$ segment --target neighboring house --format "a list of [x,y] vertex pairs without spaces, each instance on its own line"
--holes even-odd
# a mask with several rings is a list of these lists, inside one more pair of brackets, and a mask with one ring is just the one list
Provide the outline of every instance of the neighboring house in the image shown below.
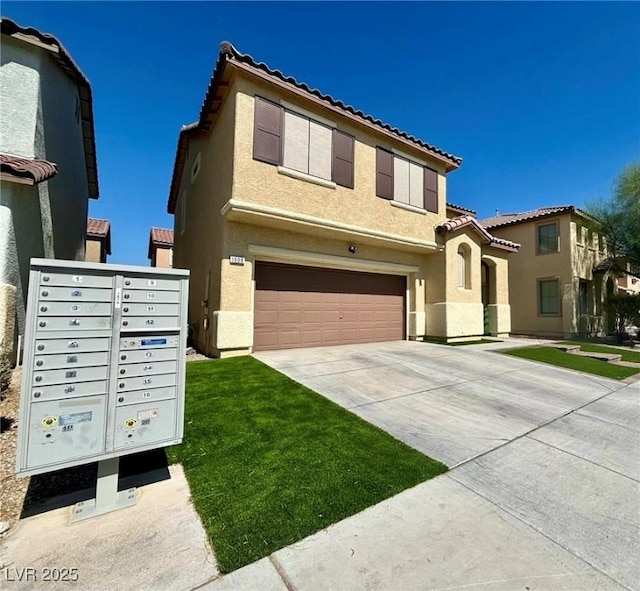
[[630,275],[624,275],[618,278],[618,290],[631,295],[636,295],[640,294],[640,278]]
[[[182,129],[179,136],[167,211],[175,214],[175,267],[191,270],[189,318],[194,345],[208,353],[225,357],[257,350],[405,339],[448,339],[509,332],[508,257],[519,245],[491,236],[466,209],[455,211],[452,219],[446,214],[447,174],[459,168],[461,159],[289,78],[223,42],[198,121]],[[482,289],[482,274],[487,275],[486,290]]]
[[151,227],[148,250],[148,258],[150,259],[152,267],[168,268],[172,268],[173,264],[173,255],[174,231],[169,229]]
[[109,220],[89,218],[87,221],[87,225],[85,251],[85,260],[90,262],[107,263],[107,255],[111,255],[111,229]]
[[84,260],[88,199],[98,197],[98,187],[91,88],[89,82],[59,41],[54,37],[31,28],[25,28],[6,18],[0,18],[2,49],[0,59],[0,339],[13,354],[18,334],[24,333],[24,322],[29,273],[29,262],[32,257]]
[[542,208],[526,212],[500,215],[480,221],[494,235],[522,244],[519,253],[512,257],[509,272],[509,285],[513,333],[563,338],[599,335],[610,331],[612,327],[606,316],[605,296],[616,291],[616,279],[608,270],[605,239],[597,233],[597,221],[573,205]]

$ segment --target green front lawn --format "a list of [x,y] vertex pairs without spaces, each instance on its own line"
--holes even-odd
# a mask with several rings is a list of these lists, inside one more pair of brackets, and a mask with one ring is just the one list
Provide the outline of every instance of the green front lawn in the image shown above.
[[184,443],[167,450],[171,462],[181,462],[190,485],[193,501],[209,536],[221,571],[228,572],[250,563],[382,500],[446,471],[446,466],[429,458],[335,404],[251,357],[220,360],[188,363]]
[[567,345],[573,345],[580,346],[581,350],[588,352],[605,353],[618,354],[622,355],[622,360],[631,362],[640,363],[640,351],[627,349],[620,347],[616,347],[589,343],[578,341],[565,341],[560,344]]
[[621,380],[640,372],[640,369],[625,367],[586,357],[577,356],[555,348],[542,346],[538,347],[528,347],[503,351],[502,353],[531,360],[538,361],[561,367],[593,374],[614,379]]

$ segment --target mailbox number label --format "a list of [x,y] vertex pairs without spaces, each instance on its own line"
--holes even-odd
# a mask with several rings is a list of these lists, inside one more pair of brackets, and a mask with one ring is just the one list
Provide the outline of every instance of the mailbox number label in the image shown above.
[[73,276],[72,279],[73,282],[78,283],[83,283],[83,276]]

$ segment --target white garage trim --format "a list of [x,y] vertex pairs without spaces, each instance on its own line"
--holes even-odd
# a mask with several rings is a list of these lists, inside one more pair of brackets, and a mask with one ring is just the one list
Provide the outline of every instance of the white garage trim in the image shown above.
[[396,275],[406,275],[419,272],[419,268],[414,266],[388,262],[355,258],[321,253],[250,244],[247,249],[255,261],[276,262],[309,266],[357,271]]

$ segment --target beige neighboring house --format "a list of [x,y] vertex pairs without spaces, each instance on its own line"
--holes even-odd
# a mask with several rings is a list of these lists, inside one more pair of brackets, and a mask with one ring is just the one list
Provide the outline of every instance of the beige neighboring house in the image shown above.
[[150,259],[152,267],[169,268],[173,268],[173,257],[174,231],[169,229],[151,227],[148,250],[148,258]]
[[618,290],[631,295],[636,295],[640,294],[640,278],[629,275],[624,275],[618,278]]
[[24,334],[30,259],[34,257],[76,260],[85,260],[85,240],[89,198],[98,198],[98,185],[91,84],[61,43],[55,37],[32,28],[23,27],[3,16],[0,20],[1,44],[0,65],[0,344],[14,360],[19,335]]
[[522,244],[519,252],[511,258],[509,273],[509,286],[512,317],[512,332],[516,334],[563,338],[602,335],[613,330],[605,310],[606,295],[617,291],[617,279],[609,271],[605,262],[607,253],[605,241],[597,232],[597,222],[575,206],[558,206],[538,209],[526,212],[500,215],[481,221],[482,225],[495,235]]
[[509,334],[508,258],[519,245],[490,235],[467,209],[453,207],[447,215],[447,175],[460,167],[461,159],[380,121],[276,71],[223,42],[197,122],[183,128],[179,136],[167,211],[175,215],[174,267],[191,270],[189,318],[194,345],[211,355],[228,356],[261,350],[406,339],[476,337],[485,333],[485,309],[490,334]]
[[111,228],[109,220],[88,218],[87,223],[87,227],[85,249],[85,260],[89,262],[106,263],[108,255],[111,255]]

